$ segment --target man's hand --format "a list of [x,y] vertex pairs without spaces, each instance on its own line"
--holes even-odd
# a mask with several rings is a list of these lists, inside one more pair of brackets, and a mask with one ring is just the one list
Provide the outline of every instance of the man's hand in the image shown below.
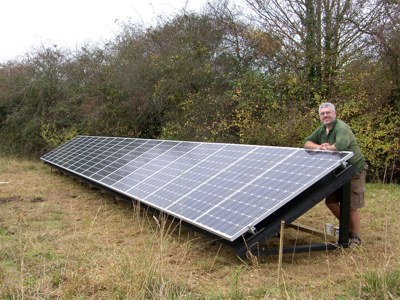
[[324,150],[337,151],[335,144],[324,143],[320,145],[321,144],[317,144],[311,141],[307,141],[304,145],[304,148],[307,149],[315,149]]
[[322,150],[329,150],[330,144],[328,143],[324,143],[320,145],[319,149]]
[[336,151],[336,147],[335,144],[332,145],[328,143],[324,143],[320,145],[320,150],[325,150]]

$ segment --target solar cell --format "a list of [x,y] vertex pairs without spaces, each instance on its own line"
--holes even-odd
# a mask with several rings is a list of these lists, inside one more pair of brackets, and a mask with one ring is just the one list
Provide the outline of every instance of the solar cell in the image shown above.
[[312,185],[352,157],[352,152],[311,151],[300,148],[274,147],[265,146],[140,139],[85,136],[79,136],[41,157],[43,161],[101,185],[121,194],[134,199],[229,241],[233,241],[242,235],[250,231],[260,222]]

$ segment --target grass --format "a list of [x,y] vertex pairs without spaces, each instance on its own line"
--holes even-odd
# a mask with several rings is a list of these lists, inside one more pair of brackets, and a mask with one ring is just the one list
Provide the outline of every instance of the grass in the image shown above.
[[[400,187],[396,185],[367,184],[367,207],[362,209],[363,243],[361,247],[283,256],[282,279],[277,286],[278,256],[272,256],[261,259],[258,264],[237,258],[231,248],[218,244],[167,221],[161,217],[156,218],[129,203],[116,201],[110,196],[81,184],[70,177],[60,175],[41,163],[33,161],[21,161],[10,158],[0,158],[0,299],[400,299],[400,224],[398,220],[399,212]],[[337,223],[321,202],[296,222],[322,229],[326,222]],[[297,233],[287,228],[285,244],[297,239]],[[312,239],[307,236],[299,236],[299,243],[306,243]]]

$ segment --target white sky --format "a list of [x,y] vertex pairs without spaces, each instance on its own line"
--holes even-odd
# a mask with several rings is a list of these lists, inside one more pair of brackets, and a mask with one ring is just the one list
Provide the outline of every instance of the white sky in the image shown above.
[[172,16],[178,14],[184,8],[189,11],[199,11],[205,4],[206,0],[80,0],[6,0],[1,2],[0,25],[0,63],[20,57],[42,45],[48,46],[55,44],[60,48],[73,50],[84,43],[94,43],[111,39],[120,32],[120,28],[116,21],[137,23],[146,25],[155,24],[157,16]]

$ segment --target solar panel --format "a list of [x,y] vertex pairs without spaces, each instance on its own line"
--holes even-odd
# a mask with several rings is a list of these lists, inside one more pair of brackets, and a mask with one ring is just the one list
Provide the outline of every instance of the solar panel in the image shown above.
[[350,152],[311,151],[300,148],[277,147],[233,144],[192,142],[112,137],[78,136],[41,157],[43,161],[136,200],[221,238],[232,242],[245,233],[253,231],[256,225],[332,171],[344,164],[354,155]]

